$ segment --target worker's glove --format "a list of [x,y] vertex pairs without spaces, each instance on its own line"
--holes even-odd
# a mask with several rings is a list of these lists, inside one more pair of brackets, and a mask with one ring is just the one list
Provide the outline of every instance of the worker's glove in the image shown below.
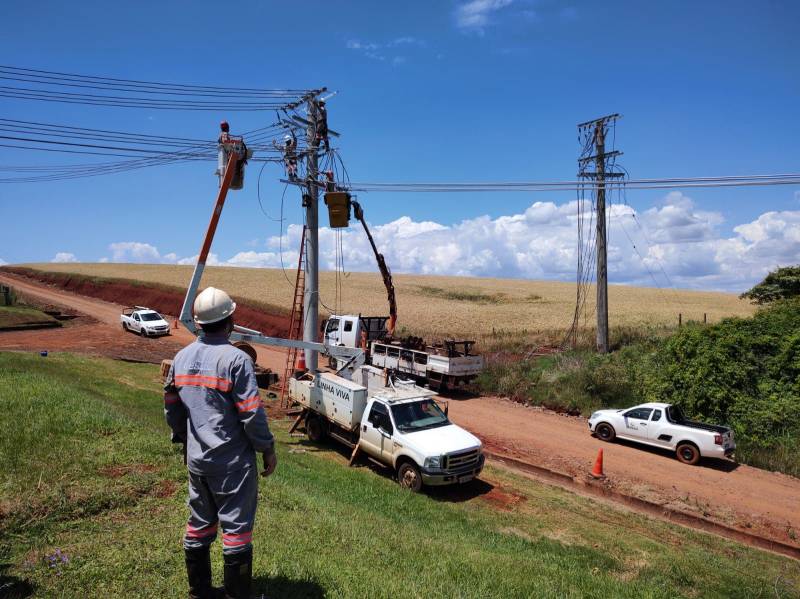
[[276,454],[274,450],[268,453],[263,453],[264,469],[261,473],[261,477],[267,477],[271,475],[274,471],[277,465],[277,458]]

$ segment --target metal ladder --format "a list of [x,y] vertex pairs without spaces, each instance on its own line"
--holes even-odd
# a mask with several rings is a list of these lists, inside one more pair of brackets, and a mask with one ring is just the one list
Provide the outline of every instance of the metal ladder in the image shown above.
[[[301,340],[303,332],[303,313],[305,282],[305,247],[306,225],[302,231],[293,303],[290,320],[288,339]],[[282,381],[281,402],[281,408],[290,408],[288,395],[289,381],[295,369],[298,352],[298,348],[288,348],[287,358]]]

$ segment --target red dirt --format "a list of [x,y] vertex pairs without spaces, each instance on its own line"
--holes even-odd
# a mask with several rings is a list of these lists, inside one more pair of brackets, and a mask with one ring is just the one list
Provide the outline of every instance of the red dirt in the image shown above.
[[[37,281],[84,296],[91,297],[126,306],[130,302],[149,307],[163,314],[174,317],[179,315],[184,299],[183,292],[112,280],[99,283],[85,277],[48,273],[20,267],[4,267],[4,271],[25,277],[27,279]],[[269,336],[286,337],[289,327],[289,316],[281,314],[272,314],[251,306],[241,299],[233,298],[237,301],[236,324],[260,331]]]
[[132,473],[146,473],[153,472],[157,470],[156,466],[145,464],[121,464],[123,465],[110,466],[99,469],[99,473],[110,478],[119,478]]
[[546,410],[528,407],[501,398],[479,397],[449,402],[449,415],[456,422],[479,436],[492,453],[508,456],[583,480],[587,477],[600,448],[604,449],[605,486],[617,492],[643,499],[754,534],[800,547],[797,537],[800,530],[800,479],[727,461],[704,461],[698,466],[685,466],[668,453],[622,442],[608,444],[590,436],[585,419],[556,414]]
[[[184,346],[196,340],[194,335],[182,327],[172,330],[169,336],[157,338],[143,338],[121,329],[118,317],[129,300],[141,305],[145,303],[139,293],[147,288],[132,286],[124,297],[126,304],[116,304],[98,299],[89,298],[8,272],[6,267],[0,271],[0,282],[13,286],[17,293],[31,303],[59,308],[73,314],[81,314],[79,318],[66,322],[64,328],[40,330],[7,332],[0,333],[0,349],[26,351],[66,351],[129,360],[159,363],[163,359],[171,359]],[[281,374],[285,364],[285,351],[257,346],[258,364]],[[123,293],[121,287],[116,291]]]
[[500,511],[513,511],[521,503],[525,501],[525,497],[522,495],[513,491],[496,486],[480,498],[487,502]]

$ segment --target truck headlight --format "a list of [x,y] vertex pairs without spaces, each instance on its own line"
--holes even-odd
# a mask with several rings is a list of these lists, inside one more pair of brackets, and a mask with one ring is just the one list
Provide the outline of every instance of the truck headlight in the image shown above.
[[593,412],[590,417],[589,420],[594,420],[599,414],[599,412]]
[[442,456],[435,456],[433,457],[429,457],[425,459],[424,464],[425,469],[440,469],[442,461]]

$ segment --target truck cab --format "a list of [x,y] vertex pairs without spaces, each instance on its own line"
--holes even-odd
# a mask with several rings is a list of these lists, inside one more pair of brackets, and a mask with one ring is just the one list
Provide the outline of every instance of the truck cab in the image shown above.
[[484,465],[484,457],[480,440],[469,432],[452,423],[429,392],[420,389],[384,388],[369,399],[361,424],[360,444],[361,450],[393,469],[401,486],[418,492],[423,485],[434,486],[466,483],[479,475]]
[[382,370],[365,365],[359,372],[362,384],[328,373],[321,373],[314,379],[290,380],[290,397],[304,407],[306,431],[313,441],[329,437],[353,449],[353,459],[360,453],[394,471],[401,486],[416,492],[424,487],[465,483],[480,475],[485,460],[480,439],[450,421],[446,413],[434,399],[435,393],[416,385],[411,381],[387,381]]

